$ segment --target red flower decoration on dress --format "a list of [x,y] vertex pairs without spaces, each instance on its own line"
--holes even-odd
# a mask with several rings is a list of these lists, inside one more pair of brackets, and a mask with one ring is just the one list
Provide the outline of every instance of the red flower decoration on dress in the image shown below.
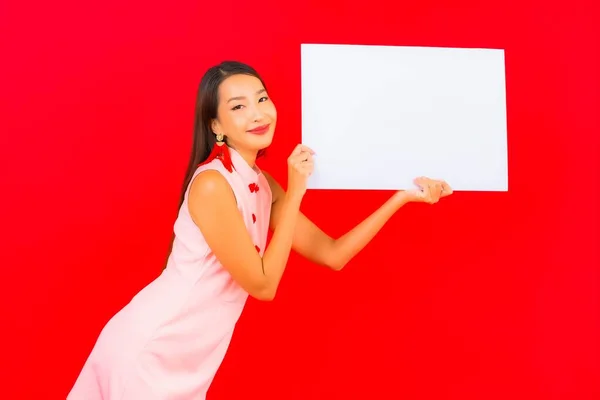
[[254,193],[259,191],[259,187],[256,183],[252,183],[248,185],[251,193]]
[[252,214],[252,219],[254,224],[256,221],[256,215],[254,214]]
[[260,248],[259,247],[255,245],[255,248],[257,252],[260,252]]

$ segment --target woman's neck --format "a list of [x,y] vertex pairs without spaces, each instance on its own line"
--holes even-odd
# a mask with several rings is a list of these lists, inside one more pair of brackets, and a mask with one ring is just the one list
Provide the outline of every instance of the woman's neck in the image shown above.
[[237,149],[233,146],[228,146],[237,152],[246,162],[251,168],[255,168],[257,153],[256,151],[249,151],[245,150]]

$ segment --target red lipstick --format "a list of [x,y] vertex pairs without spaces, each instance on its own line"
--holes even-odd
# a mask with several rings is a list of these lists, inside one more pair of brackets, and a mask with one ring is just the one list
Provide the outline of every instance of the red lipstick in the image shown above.
[[250,133],[258,135],[261,135],[267,132],[270,126],[270,124],[266,124],[261,126],[260,126],[251,130],[246,131],[249,133]]

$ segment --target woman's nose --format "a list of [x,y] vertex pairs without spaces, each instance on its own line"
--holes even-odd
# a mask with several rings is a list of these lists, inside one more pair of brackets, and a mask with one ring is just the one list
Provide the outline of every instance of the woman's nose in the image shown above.
[[263,114],[259,107],[255,106],[252,110],[252,114],[254,121],[258,121],[262,119],[263,118]]

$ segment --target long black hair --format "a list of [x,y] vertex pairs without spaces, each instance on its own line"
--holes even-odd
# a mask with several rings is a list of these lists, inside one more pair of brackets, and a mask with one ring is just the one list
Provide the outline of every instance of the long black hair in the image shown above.
[[[197,93],[195,113],[192,150],[191,153],[181,192],[179,207],[183,204],[185,194],[188,186],[198,166],[208,158],[216,141],[216,137],[211,127],[212,120],[217,118],[217,113],[219,100],[218,93],[221,83],[227,78],[233,75],[242,74],[253,76],[259,79],[266,89],[264,82],[255,69],[250,66],[240,62],[234,61],[225,61],[210,68],[205,74],[201,80]],[[264,150],[261,150],[257,156],[263,155]]]

